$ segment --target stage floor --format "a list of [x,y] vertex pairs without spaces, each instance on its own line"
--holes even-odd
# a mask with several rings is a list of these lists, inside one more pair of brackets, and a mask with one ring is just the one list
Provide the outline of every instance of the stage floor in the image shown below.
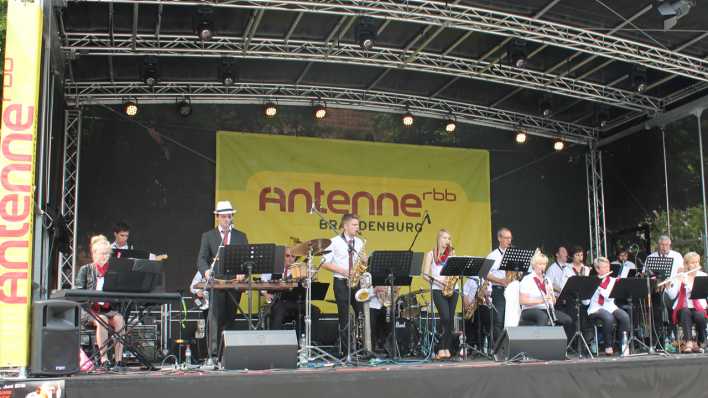
[[227,394],[252,397],[272,397],[277,396],[319,398],[370,397],[536,397],[553,398],[570,397],[651,397],[706,396],[708,389],[708,355],[702,354],[647,356],[606,358],[542,362],[505,363],[482,360],[472,360],[461,362],[430,362],[414,364],[383,364],[375,366],[341,367],[329,367],[309,369],[254,371],[183,371],[168,367],[152,372],[132,370],[126,372],[78,375],[66,379],[67,398],[136,398],[140,397],[203,398]]

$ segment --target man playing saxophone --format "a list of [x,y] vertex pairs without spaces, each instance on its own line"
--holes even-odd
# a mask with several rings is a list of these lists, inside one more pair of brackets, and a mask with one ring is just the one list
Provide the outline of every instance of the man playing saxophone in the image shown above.
[[543,254],[539,252],[534,255],[530,260],[532,272],[524,277],[520,283],[519,290],[519,302],[522,307],[520,322],[520,326],[527,325],[545,326],[548,325],[552,326],[557,325],[563,326],[568,339],[574,334],[573,322],[570,316],[561,311],[555,310],[555,298],[551,281],[544,274],[549,259]]
[[[349,306],[353,306],[355,314],[359,315],[360,305],[354,296],[358,286],[350,286],[350,277],[354,276],[357,266],[365,265],[369,258],[363,253],[364,241],[357,236],[359,231],[359,218],[356,214],[347,213],[342,216],[340,226],[342,232],[331,239],[331,245],[325,250],[330,252],[324,256],[324,262],[321,267],[333,272],[333,289],[337,306],[340,344],[340,353],[343,353],[349,342],[347,338],[347,332],[349,317]],[[357,277],[362,276],[357,271]]]

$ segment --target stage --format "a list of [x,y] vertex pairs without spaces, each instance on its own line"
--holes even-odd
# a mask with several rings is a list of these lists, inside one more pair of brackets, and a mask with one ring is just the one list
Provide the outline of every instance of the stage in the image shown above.
[[336,396],[340,398],[351,397],[542,397],[643,397],[705,396],[708,374],[708,356],[701,354],[665,356],[641,356],[542,362],[504,363],[481,360],[458,362],[429,362],[418,364],[399,364],[371,366],[261,371],[183,371],[166,367],[161,370],[150,372],[132,370],[122,373],[113,373],[78,375],[66,379],[66,393],[69,398],[90,398],[189,397],[210,397],[231,394],[252,397],[270,397],[279,396],[315,398]]

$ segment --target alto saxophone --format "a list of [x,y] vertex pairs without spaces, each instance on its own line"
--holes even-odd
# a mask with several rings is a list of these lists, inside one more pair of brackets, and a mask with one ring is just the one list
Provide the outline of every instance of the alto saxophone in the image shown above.
[[474,299],[471,304],[465,306],[463,314],[464,319],[469,320],[473,318],[475,313],[479,306],[486,302],[486,292],[488,288],[489,283],[486,279],[484,281],[477,291]]
[[442,292],[443,296],[447,297],[451,297],[453,295],[455,287],[458,282],[460,278],[459,276],[448,276],[445,280],[444,284],[442,288]]
[[363,242],[362,247],[358,252],[355,252],[357,257],[356,261],[353,265],[350,276],[349,283],[350,288],[353,288],[359,285],[362,275],[367,272],[368,264],[361,258],[367,256],[365,249],[366,245],[367,239],[361,238]]

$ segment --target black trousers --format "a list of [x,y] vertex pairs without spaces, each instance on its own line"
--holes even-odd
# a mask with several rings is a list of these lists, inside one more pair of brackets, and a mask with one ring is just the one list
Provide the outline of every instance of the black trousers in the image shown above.
[[221,335],[223,330],[233,328],[233,322],[236,316],[236,309],[241,298],[241,292],[237,292],[215,289],[210,294],[208,317],[207,319],[208,337],[208,352],[210,357],[217,357]]
[[629,338],[630,324],[629,315],[623,310],[619,308],[610,314],[607,310],[601,309],[589,316],[591,320],[596,323],[601,320],[602,324],[602,330],[605,341],[605,348],[613,347],[615,343],[615,330],[620,337],[626,332]]
[[703,313],[697,312],[695,309],[683,308],[678,312],[679,318],[679,322],[683,331],[683,340],[686,341],[693,340],[693,335],[692,328],[695,324],[697,341],[702,344],[705,342],[706,336],[706,319]]
[[374,348],[383,348],[387,337],[391,331],[390,328],[391,324],[386,322],[386,307],[382,307],[381,309],[370,308],[370,321],[372,336],[372,344]]
[[[300,303],[292,300],[278,299],[272,305],[270,311],[271,322],[270,325],[270,330],[282,330],[284,322],[295,320],[296,324],[296,331],[298,338],[304,334],[305,327],[304,320],[306,312],[305,303],[304,301]],[[320,316],[320,312],[318,308],[313,305],[311,315],[311,323],[313,334],[317,330],[317,326]]]
[[468,320],[465,320],[465,325],[466,339],[468,344],[474,346],[476,345],[479,350],[483,347],[483,340],[484,336],[489,336],[491,328],[490,317],[491,308],[485,305],[479,305],[472,319]]
[[[519,326],[528,326],[532,325],[539,326],[549,326],[550,324],[549,318],[545,309],[533,308],[535,309],[526,309],[521,312]],[[570,340],[575,331],[572,318],[561,310],[555,310],[556,321],[556,325],[563,326],[567,340]]]
[[[594,335],[593,323],[590,319],[587,313],[587,306],[580,304],[580,328],[585,339],[589,344]],[[577,319],[578,311],[574,301],[570,300],[569,301],[559,302],[555,307],[557,311],[565,312],[572,320],[572,335],[577,331]]]
[[450,297],[445,297],[440,290],[432,290],[432,298],[439,315],[439,330],[441,334],[441,339],[437,350],[449,350],[451,345],[452,334],[454,330],[454,318],[458,297],[458,292],[455,291]]
[[[354,296],[356,290],[349,288],[348,281],[344,279],[334,278],[333,287],[338,314],[338,325],[340,342],[345,342],[347,334],[347,322],[349,315],[349,310],[347,300],[349,299],[351,305],[355,312],[355,318],[361,310],[361,303],[357,302]],[[342,351],[344,351],[345,344],[340,346]],[[352,319],[353,322],[356,319]]]
[[493,316],[493,323],[494,339],[498,339],[502,334],[504,328],[505,306],[505,300],[504,293],[505,287],[501,286],[493,285],[492,290],[492,302],[495,310]]

